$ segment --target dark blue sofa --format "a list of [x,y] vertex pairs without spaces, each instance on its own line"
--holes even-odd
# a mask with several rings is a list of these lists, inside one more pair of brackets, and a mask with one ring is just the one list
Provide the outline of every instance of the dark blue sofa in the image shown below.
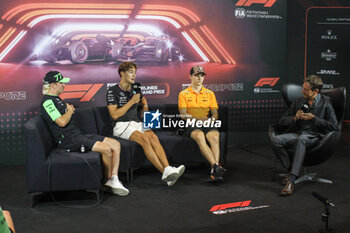
[[[32,205],[34,205],[37,194],[40,194],[51,191],[86,190],[95,192],[98,198],[99,190],[101,186],[101,181],[103,177],[101,157],[97,152],[80,153],[76,152],[66,152],[58,150],[51,134],[47,126],[44,121],[39,115],[28,120],[25,124],[27,141],[26,146],[27,150],[26,155],[27,191],[32,195]],[[128,181],[133,179],[133,171],[138,168],[151,164],[146,158],[141,147],[137,143],[112,136],[112,126],[110,117],[106,106],[103,107],[83,108],[78,108],[73,116],[74,122],[83,133],[98,134],[115,138],[121,143],[121,157],[119,171],[126,172]],[[183,164],[187,165],[196,164],[207,163],[201,155],[198,147],[194,141],[187,137],[176,135],[176,129],[161,129],[155,131],[159,138],[166,152],[168,159],[171,164]],[[224,106],[219,108],[219,116],[223,123],[220,131],[221,163],[225,163],[227,148],[227,110]],[[177,105],[173,104],[166,104],[162,105],[150,105],[150,111],[159,109],[162,114],[178,114]],[[91,166],[86,165],[86,160]]]

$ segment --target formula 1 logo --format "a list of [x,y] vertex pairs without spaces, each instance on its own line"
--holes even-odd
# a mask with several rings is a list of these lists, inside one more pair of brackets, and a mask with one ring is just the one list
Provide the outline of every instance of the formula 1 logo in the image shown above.
[[270,205],[266,205],[258,206],[254,207],[250,206],[251,202],[251,200],[246,200],[248,201],[243,201],[231,203],[216,205],[212,207],[209,211],[210,212],[213,214],[224,214],[238,212],[249,210],[257,209],[266,208],[270,207]]
[[278,0],[239,0],[236,5],[237,6],[251,6],[253,4],[264,4],[264,7],[270,7]]
[[61,100],[68,99],[80,99],[80,102],[85,102],[90,101],[95,94],[100,90],[103,85],[104,84],[73,84],[71,85],[66,85],[64,89],[64,91],[60,96]]
[[161,128],[161,121],[160,116],[163,115],[159,112],[159,108],[157,111],[146,111],[144,112],[143,123],[143,128],[146,129],[157,129]]
[[260,78],[258,82],[255,85],[255,87],[260,87],[264,85],[268,85],[272,87],[275,86],[275,85],[279,79],[279,77],[263,77],[265,78]]

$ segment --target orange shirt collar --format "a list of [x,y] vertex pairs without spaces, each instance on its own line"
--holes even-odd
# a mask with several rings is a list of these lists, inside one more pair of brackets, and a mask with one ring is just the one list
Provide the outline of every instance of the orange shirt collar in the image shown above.
[[[189,91],[193,94],[197,94],[197,92],[194,91],[190,85],[189,87]],[[205,88],[204,87],[203,85],[199,93],[198,94],[203,93]]]

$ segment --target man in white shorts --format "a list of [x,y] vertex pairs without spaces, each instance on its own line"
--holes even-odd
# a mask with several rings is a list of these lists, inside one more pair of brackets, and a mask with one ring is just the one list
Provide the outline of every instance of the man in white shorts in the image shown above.
[[183,174],[186,168],[182,165],[176,168],[169,165],[165,152],[157,137],[152,130],[143,128],[143,125],[138,116],[139,115],[137,109],[138,105],[141,105],[143,111],[148,111],[148,107],[146,99],[141,93],[137,93],[132,87],[135,81],[137,66],[134,62],[124,62],[119,66],[118,73],[121,78],[120,83],[108,89],[106,98],[107,98],[108,111],[113,121],[114,128],[113,131],[113,135],[118,137],[136,142],[142,147],[146,156],[149,160],[162,174],[161,180],[167,183],[168,187],[174,185],[179,177]]

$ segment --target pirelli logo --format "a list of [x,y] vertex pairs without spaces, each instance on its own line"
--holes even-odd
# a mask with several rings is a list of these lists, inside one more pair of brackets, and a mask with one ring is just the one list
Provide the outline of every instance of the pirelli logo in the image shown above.
[[272,87],[275,86],[275,85],[278,81],[280,78],[278,77],[262,77],[264,78],[260,78],[258,82],[255,85],[255,87],[260,87],[264,85],[268,85]]
[[266,7],[272,7],[273,5],[277,0],[239,0],[236,4],[236,6],[251,6],[253,4],[263,4],[265,8]]
[[104,84],[73,84],[71,85],[66,85],[64,89],[64,91],[60,96],[61,100],[68,99],[80,99],[80,102],[86,102],[90,101],[101,88]]

